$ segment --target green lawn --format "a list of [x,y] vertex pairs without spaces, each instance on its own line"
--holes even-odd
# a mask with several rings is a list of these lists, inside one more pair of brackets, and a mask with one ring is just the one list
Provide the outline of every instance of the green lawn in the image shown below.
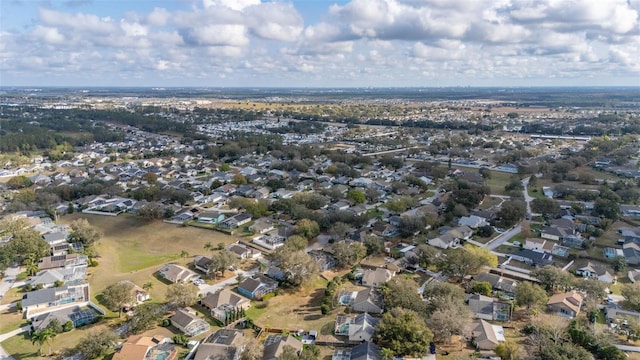
[[[226,245],[235,242],[237,238],[214,231],[189,227],[184,227],[157,221],[148,221],[130,215],[111,217],[76,213],[62,217],[62,222],[68,224],[78,218],[85,218],[103,233],[103,238],[94,246],[99,256],[97,260],[99,265],[88,269],[87,279],[91,285],[92,298],[96,303],[100,293],[106,286],[122,280],[129,280],[140,286],[150,281],[153,286],[151,293],[152,301],[163,302],[168,285],[153,275],[161,265],[170,261],[185,265],[193,260],[193,255],[206,254],[204,244],[208,242],[215,244],[222,242]],[[37,358],[38,348],[21,335],[7,340],[2,345],[16,360]],[[54,340],[53,350],[74,347],[89,328],[83,327],[84,328],[60,335]],[[18,327],[22,322],[14,316],[0,313],[0,329],[12,330]],[[90,328],[103,327],[125,319],[117,319],[117,313],[107,312],[105,321]],[[11,289],[7,301],[16,300],[21,294],[15,289]],[[187,258],[181,258],[179,253],[184,250],[190,254]]]
[[491,177],[485,180],[487,185],[490,188],[491,194],[500,195],[504,195],[506,194],[505,190],[505,186],[511,182],[511,178],[514,174],[502,172],[494,171],[490,171]]

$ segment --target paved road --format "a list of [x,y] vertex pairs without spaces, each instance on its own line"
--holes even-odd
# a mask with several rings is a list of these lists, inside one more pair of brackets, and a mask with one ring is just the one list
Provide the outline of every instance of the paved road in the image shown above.
[[640,352],[640,348],[639,346],[635,346],[619,345],[616,344],[615,346],[619,349],[623,351],[630,352]]
[[501,234],[483,246],[486,248],[493,251],[498,247],[519,234],[522,230],[521,225],[517,225]]
[[527,177],[523,179],[522,178],[523,194],[526,205],[526,211],[527,219],[531,219],[532,217],[532,213],[530,204],[533,199],[528,193],[528,185],[531,177]]

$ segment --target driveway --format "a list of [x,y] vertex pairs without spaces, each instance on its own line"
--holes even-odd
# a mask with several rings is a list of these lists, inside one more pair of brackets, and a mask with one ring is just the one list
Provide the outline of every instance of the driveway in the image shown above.
[[9,267],[5,272],[5,277],[0,280],[0,298],[2,298],[9,290],[12,287],[16,280],[17,275],[21,272],[19,267]]
[[488,243],[483,246],[488,249],[493,251],[498,247],[519,234],[522,230],[521,225],[517,225],[501,234]]
[[226,287],[237,283],[237,276],[241,275],[246,278],[254,275],[259,272],[257,267],[248,271],[238,270],[235,271],[236,276],[230,278],[212,285],[205,284],[198,286],[199,288],[198,294],[202,294],[204,295],[210,292],[214,293]]

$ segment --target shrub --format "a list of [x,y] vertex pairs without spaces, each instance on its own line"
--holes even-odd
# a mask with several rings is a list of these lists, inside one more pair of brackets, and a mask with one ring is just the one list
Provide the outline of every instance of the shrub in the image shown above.
[[162,328],[163,327],[167,327],[171,325],[170,320],[168,319],[163,319],[161,323]]
[[72,321],[68,321],[63,324],[63,332],[67,332],[71,331],[74,327]]
[[320,308],[321,312],[323,315],[327,315],[330,311],[330,309],[328,305],[326,304],[322,304]]

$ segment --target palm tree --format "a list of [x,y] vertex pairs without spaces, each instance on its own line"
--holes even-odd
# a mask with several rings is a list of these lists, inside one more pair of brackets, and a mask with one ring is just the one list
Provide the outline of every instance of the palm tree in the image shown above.
[[34,253],[30,253],[26,259],[25,260],[25,265],[27,274],[31,276],[35,275],[38,271],[38,263],[36,260],[36,256]]
[[181,258],[185,259],[189,256],[189,252],[185,250],[182,250],[180,253]]
[[33,344],[38,343],[40,347],[39,351],[41,355],[43,354],[42,349],[43,346],[46,342],[49,346],[49,355],[52,351],[51,346],[52,348],[53,339],[58,335],[53,329],[49,328],[44,328],[46,329],[39,330],[31,334],[31,340]]
[[143,290],[148,291],[152,289],[153,287],[153,283],[149,281],[150,282],[147,282],[142,286]]

